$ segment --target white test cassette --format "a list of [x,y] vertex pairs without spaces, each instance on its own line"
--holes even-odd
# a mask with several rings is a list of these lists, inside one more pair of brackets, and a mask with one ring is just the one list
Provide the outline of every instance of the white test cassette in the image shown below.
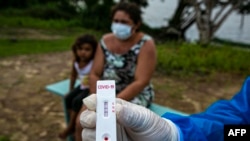
[[116,92],[115,81],[113,80],[100,80],[98,81],[97,82],[96,88],[97,100],[97,106],[96,111],[97,115],[96,126],[96,141],[115,141],[117,140],[116,133],[116,121],[115,104]]

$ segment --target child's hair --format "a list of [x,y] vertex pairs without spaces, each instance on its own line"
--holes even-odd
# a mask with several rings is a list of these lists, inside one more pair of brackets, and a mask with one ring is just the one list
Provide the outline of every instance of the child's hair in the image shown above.
[[95,53],[98,43],[96,39],[93,35],[87,34],[86,34],[79,36],[75,41],[75,42],[72,46],[71,48],[75,57],[75,61],[79,62],[80,60],[80,59],[77,55],[77,49],[81,47],[81,45],[86,43],[91,45],[93,49],[93,52],[91,58],[92,60],[94,57]]

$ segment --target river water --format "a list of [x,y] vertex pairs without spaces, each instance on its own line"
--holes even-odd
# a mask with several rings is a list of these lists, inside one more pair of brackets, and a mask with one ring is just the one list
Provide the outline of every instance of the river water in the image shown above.
[[[244,20],[242,28],[241,27],[241,15],[240,15],[235,12],[230,15],[217,31],[214,36],[217,37],[221,39],[224,39],[243,43],[250,44],[250,15],[246,15],[244,16]],[[173,15],[175,10],[177,6],[177,0],[148,0],[149,4],[148,8],[143,9],[144,14],[143,15],[143,21],[148,25],[153,28],[161,27],[163,26],[167,26],[169,18]],[[194,24],[193,26],[189,28],[186,34],[187,39],[191,41],[197,41],[199,37],[198,36],[196,25]]]

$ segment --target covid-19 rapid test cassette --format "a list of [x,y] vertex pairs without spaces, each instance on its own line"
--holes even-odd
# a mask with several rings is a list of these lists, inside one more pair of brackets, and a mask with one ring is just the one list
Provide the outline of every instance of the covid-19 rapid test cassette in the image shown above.
[[97,82],[96,88],[97,100],[97,106],[96,111],[97,115],[96,126],[96,141],[115,141],[117,140],[116,133],[116,122],[115,105],[115,101],[116,93],[115,89],[116,89],[114,80],[100,80],[98,81]]

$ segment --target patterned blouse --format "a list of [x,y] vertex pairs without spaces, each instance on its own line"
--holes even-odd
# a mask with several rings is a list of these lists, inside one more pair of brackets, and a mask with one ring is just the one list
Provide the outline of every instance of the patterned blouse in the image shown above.
[[[117,94],[123,90],[128,85],[134,81],[135,70],[136,68],[138,55],[142,46],[147,40],[151,40],[151,37],[148,35],[144,35],[140,40],[139,42],[134,45],[133,46],[127,53],[123,54],[116,54],[109,51],[106,46],[103,39],[100,40],[102,50],[103,50],[105,57],[104,71],[102,75],[102,80],[115,80],[116,84],[116,92]],[[150,84],[145,87],[135,98],[131,100],[131,102],[146,107],[148,107],[152,101],[154,97],[154,92],[152,83],[150,81]]]

